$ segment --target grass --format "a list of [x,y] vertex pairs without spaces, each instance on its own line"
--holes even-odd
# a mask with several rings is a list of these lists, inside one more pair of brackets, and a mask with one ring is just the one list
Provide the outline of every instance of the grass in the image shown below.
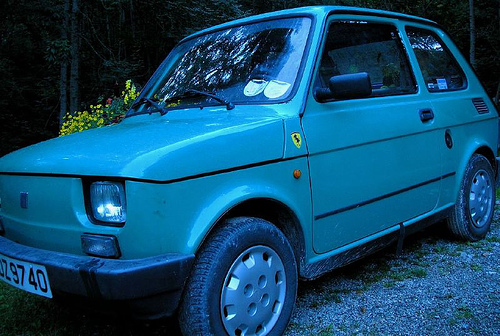
[[471,319],[475,316],[474,315],[471,308],[464,304],[462,304],[456,309],[455,314],[454,314],[457,319]]
[[77,307],[71,307],[56,304],[54,301],[36,296],[11,287],[0,281],[0,336],[7,336],[18,335],[29,336],[33,335],[40,336],[66,336],[73,335],[88,336],[140,335],[180,335],[174,321],[170,319],[152,322],[137,321],[107,317],[82,310]]
[[427,276],[427,271],[423,268],[417,267],[415,268],[405,269],[399,272],[394,272],[389,275],[390,279],[397,281],[401,281],[414,278],[423,278]]
[[486,239],[486,241],[492,243],[490,242],[500,243],[500,237],[496,236],[489,235]]
[[476,271],[482,271],[483,267],[481,265],[477,264],[471,264],[470,266],[471,270]]
[[[55,320],[51,317],[59,315],[52,306],[52,303],[47,300],[30,295],[16,289],[10,287],[4,283],[0,283],[0,316],[2,316],[2,323],[0,326],[0,335],[4,336],[11,335],[25,334],[25,330],[37,330],[39,335],[58,335],[60,328],[53,325]],[[47,320],[46,324],[42,325],[42,320]]]
[[326,336],[333,335],[333,324],[331,324],[321,330],[317,335],[320,336]]
[[310,305],[311,308],[317,308],[322,306],[331,302],[337,303],[341,303],[342,301],[342,294],[346,294],[350,292],[345,290],[340,290],[333,288],[328,287],[321,290],[322,293],[317,300],[313,301]]
[[484,246],[487,242],[485,241],[478,241],[476,242],[466,242],[465,244],[471,247],[479,249],[483,248]]
[[437,246],[437,245],[433,247],[433,252],[441,254],[448,253],[450,249],[448,246]]

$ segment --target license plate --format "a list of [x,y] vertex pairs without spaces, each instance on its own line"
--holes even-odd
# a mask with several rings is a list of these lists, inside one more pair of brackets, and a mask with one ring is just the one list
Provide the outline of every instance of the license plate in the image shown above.
[[52,294],[46,270],[44,266],[26,262],[7,257],[1,254],[0,255],[0,279],[13,286],[31,293],[50,298],[52,298]]

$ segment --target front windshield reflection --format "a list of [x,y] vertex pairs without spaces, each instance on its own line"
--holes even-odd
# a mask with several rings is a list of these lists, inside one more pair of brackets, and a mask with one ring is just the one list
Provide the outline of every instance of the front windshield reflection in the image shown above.
[[[178,45],[157,72],[155,81],[146,87],[144,96],[152,99],[165,106],[173,105],[180,107],[203,104],[218,104],[215,100],[203,95],[185,96],[186,91],[195,90],[214,94],[222,99],[234,103],[257,102],[269,103],[283,100],[289,97],[297,76],[304,51],[311,23],[310,18],[290,18],[261,22],[232,28],[191,39]],[[141,106],[137,112],[149,106]]]

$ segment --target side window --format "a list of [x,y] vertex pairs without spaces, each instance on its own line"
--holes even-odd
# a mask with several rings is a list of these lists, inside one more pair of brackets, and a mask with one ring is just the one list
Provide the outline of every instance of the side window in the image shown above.
[[359,21],[336,21],[331,23],[327,33],[325,48],[322,55],[316,87],[328,88],[329,79],[333,76],[363,72],[367,72],[370,76],[372,88],[372,96],[381,96],[414,93],[416,89],[414,77],[410,70],[407,56],[398,34],[396,27],[388,24],[378,24]]
[[467,82],[464,74],[458,63],[444,44],[436,34],[430,31],[418,28],[408,27],[406,32],[416,56],[426,84],[428,91],[432,92],[436,92],[458,90],[466,88]]

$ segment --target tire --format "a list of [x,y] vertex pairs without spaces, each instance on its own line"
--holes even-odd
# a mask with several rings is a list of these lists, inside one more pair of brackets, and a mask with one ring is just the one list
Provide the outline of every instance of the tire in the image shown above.
[[461,239],[469,241],[477,241],[483,239],[486,235],[490,228],[493,216],[495,203],[495,176],[490,162],[483,156],[478,154],[474,154],[468,163],[464,175],[460,188],[458,198],[453,211],[448,221],[448,226],[453,234]]
[[187,282],[179,309],[179,322],[183,335],[280,335],[285,331],[291,316],[295,302],[297,289],[297,262],[290,244],[282,232],[269,222],[255,218],[240,217],[228,220],[225,225],[215,231],[204,244],[198,254],[190,277]]

